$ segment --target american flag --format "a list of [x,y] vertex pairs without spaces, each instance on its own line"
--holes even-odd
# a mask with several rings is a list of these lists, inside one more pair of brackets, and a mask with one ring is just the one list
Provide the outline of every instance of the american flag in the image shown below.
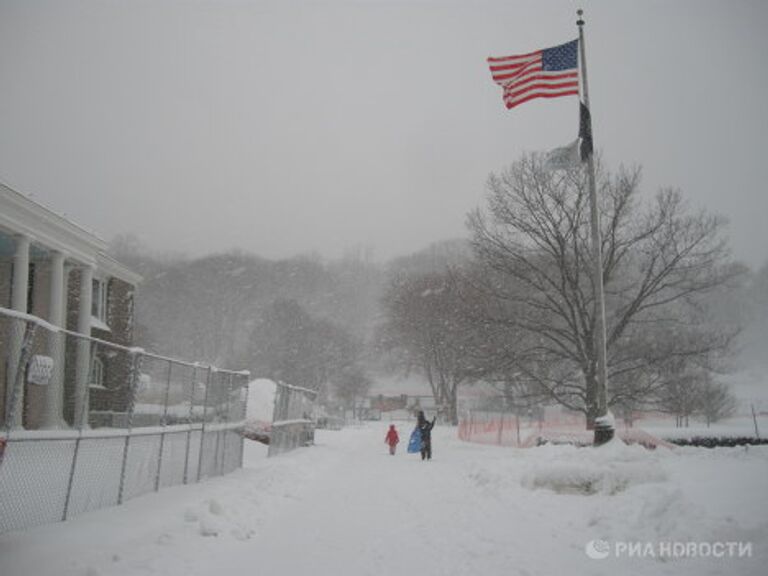
[[504,88],[503,97],[506,107],[510,109],[520,104],[536,98],[551,98],[570,95],[578,95],[579,88],[577,51],[578,47],[578,39],[567,43],[527,54],[504,57],[489,57],[488,61],[494,81]]

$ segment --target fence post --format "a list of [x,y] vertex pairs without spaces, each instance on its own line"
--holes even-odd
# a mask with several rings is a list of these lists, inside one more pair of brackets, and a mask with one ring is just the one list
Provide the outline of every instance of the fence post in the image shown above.
[[118,495],[118,505],[122,504],[124,499],[125,477],[130,441],[136,397],[137,387],[139,380],[141,365],[141,361],[144,355],[137,348],[129,352],[133,355],[132,362],[130,385],[130,393],[128,409],[127,433],[125,439]]
[[751,403],[751,411],[755,432],[755,437],[759,439],[760,435],[756,415],[754,404],[755,403]]
[[73,486],[75,472],[77,464],[79,449],[81,441],[81,433],[76,440],[75,443],[74,451],[70,469],[64,507],[62,513],[62,521],[66,521],[68,517],[68,512],[71,499],[71,494]]
[[[225,421],[228,425],[231,420],[230,416],[231,404],[232,377],[232,373],[228,373],[227,384],[226,411]],[[227,442],[229,433],[229,428],[225,428],[223,432],[223,442],[221,464],[219,475],[223,475],[226,465]],[[221,430],[218,434],[222,434]]]
[[219,475],[218,472],[220,468],[220,464],[219,460],[220,456],[221,434],[221,430],[219,429],[214,431],[215,445],[214,450],[214,454],[212,471],[213,475]]
[[[245,381],[241,386],[241,395],[244,395],[244,399],[242,403],[239,419],[241,422],[247,419],[247,411],[249,396],[249,388],[250,374],[246,376],[245,374],[241,375],[241,379]],[[239,468],[243,468],[244,448],[244,429],[239,435],[239,443],[240,447],[239,454]]]
[[200,447],[198,462],[197,481],[198,483],[201,479],[205,436],[205,431],[207,416],[207,408],[212,371],[212,367],[209,365],[207,372],[204,400]]
[[10,383],[12,387],[10,397],[6,411],[5,424],[6,422],[6,440],[10,435],[11,429],[17,424],[23,428],[23,406],[20,407],[21,412],[18,418],[16,414],[18,399],[23,394],[19,394],[23,385],[25,368],[29,358],[37,327],[35,323],[27,320],[24,324],[24,333],[17,358],[10,358],[14,363],[9,371],[13,376],[12,382]]
[[190,399],[190,407],[188,415],[188,426],[186,443],[183,482],[185,486],[188,482],[188,475],[189,455],[191,444],[191,438],[194,415],[194,393],[196,385],[197,375],[197,365],[193,366],[191,387],[189,401]]
[[[76,470],[80,447],[82,442],[83,430],[85,426],[82,420],[80,421],[78,437],[76,438],[68,482],[67,490],[64,507],[62,514],[62,521],[66,521],[68,517],[68,512],[71,500],[71,495],[74,484],[74,478]],[[88,381],[90,381],[98,350],[98,343],[94,341],[91,344],[91,350],[89,364]],[[85,414],[88,410],[89,395],[85,394],[81,398],[80,414]],[[76,407],[74,413],[78,412]],[[78,341],[78,348],[81,346]],[[86,416],[85,424],[88,420]]]
[[164,400],[164,409],[161,422],[162,431],[161,433],[155,482],[155,492],[159,491],[162,464],[167,422],[169,395],[173,362],[168,361],[168,370]]
[[281,451],[278,447],[280,440],[280,427],[275,427],[274,423],[282,420],[281,409],[282,404],[283,386],[281,382],[276,382],[275,396],[273,402],[273,422],[270,434],[270,441],[268,447],[268,457],[279,453]]

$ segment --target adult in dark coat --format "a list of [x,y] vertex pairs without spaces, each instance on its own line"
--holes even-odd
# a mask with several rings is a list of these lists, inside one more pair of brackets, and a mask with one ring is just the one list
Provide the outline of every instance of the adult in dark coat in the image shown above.
[[417,415],[417,428],[419,429],[421,436],[421,454],[422,460],[431,460],[432,455],[431,432],[435,424],[436,415],[431,422],[426,419],[423,411],[419,411]]

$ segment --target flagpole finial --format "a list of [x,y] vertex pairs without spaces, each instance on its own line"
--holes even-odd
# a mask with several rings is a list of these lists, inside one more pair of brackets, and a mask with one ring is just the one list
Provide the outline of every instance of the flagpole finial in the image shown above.
[[577,21],[577,25],[581,27],[582,26],[584,25],[584,21],[582,17],[583,15],[583,11],[580,7],[577,11],[578,19]]

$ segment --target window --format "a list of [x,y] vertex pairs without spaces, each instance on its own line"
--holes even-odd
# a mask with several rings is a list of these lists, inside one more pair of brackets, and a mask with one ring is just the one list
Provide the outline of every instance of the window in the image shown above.
[[107,282],[100,279],[94,279],[92,283],[92,308],[91,312],[93,317],[98,319],[106,323],[107,319]]
[[96,357],[97,358],[93,358],[92,367],[91,371],[89,384],[91,387],[104,388],[104,364],[100,358]]

